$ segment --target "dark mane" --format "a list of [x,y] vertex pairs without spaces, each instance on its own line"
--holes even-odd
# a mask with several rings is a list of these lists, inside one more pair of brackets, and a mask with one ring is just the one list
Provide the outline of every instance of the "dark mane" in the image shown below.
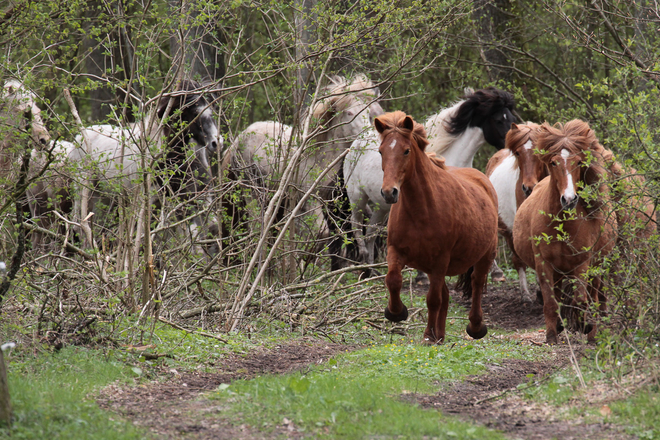
[[515,105],[515,100],[511,93],[492,87],[480,90],[466,96],[464,101],[459,107],[455,115],[447,122],[446,127],[447,132],[453,134],[458,134],[463,132],[469,127],[481,125],[483,121],[491,115],[506,108],[513,113]]
[[423,125],[415,121],[414,122],[413,130],[411,131],[405,128],[403,124],[407,115],[402,111],[396,111],[394,112],[388,113],[381,115],[376,118],[384,125],[389,128],[381,133],[381,139],[384,139],[391,131],[395,131],[409,138],[414,142],[423,152],[428,144],[426,132]]

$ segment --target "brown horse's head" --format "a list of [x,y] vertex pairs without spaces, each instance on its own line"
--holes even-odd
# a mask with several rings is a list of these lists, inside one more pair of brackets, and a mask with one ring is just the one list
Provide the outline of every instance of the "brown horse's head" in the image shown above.
[[586,122],[579,120],[573,120],[563,125],[557,124],[553,127],[546,122],[540,128],[537,137],[537,148],[542,152],[541,161],[548,167],[551,178],[551,184],[555,185],[560,196],[559,201],[563,209],[567,210],[575,207],[579,200],[578,190],[580,182],[587,185],[598,183],[605,173],[595,149],[599,144],[593,131]]
[[530,122],[518,125],[512,124],[511,130],[506,134],[506,146],[515,156],[520,170],[522,183],[521,188],[525,198],[529,196],[537,183],[548,175],[547,169],[538,156],[534,154],[536,133],[540,126]]
[[411,168],[416,157],[425,156],[424,151],[428,144],[424,127],[402,111],[396,111],[379,116],[374,120],[374,124],[381,137],[381,145],[379,149],[382,159],[382,168],[384,172],[383,184],[381,188],[381,194],[388,204],[397,203],[401,184]]

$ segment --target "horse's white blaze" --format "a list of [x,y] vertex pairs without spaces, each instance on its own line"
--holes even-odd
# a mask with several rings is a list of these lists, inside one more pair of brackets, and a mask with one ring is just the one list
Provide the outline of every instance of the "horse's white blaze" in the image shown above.
[[532,147],[532,142],[533,141],[529,140],[522,146],[527,150],[530,150]]
[[503,119],[506,120],[507,120],[507,116],[505,112],[503,115]]
[[576,196],[575,190],[574,188],[572,176],[568,169],[567,160],[570,155],[569,151],[563,148],[561,152],[561,157],[563,158],[566,171],[567,183],[563,196],[568,201],[572,201]]
[[393,149],[394,149],[395,145],[396,146],[397,141],[395,138],[390,145],[390,148]]
[[515,193],[515,187],[519,178],[520,170],[515,165],[515,156],[509,151],[507,151],[507,156],[493,171],[489,178],[495,189],[498,196],[498,214],[507,227],[512,230],[517,209]]

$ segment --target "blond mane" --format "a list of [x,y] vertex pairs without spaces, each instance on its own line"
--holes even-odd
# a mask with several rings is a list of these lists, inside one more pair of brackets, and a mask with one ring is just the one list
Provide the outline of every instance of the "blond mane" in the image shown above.
[[349,83],[345,77],[336,75],[329,77],[330,83],[324,87],[322,93],[329,97],[316,103],[312,110],[312,115],[314,119],[320,120],[327,113],[331,110],[335,112],[340,112],[345,110],[353,104],[357,96],[364,96],[370,100],[377,98],[373,83],[363,74],[356,74]]

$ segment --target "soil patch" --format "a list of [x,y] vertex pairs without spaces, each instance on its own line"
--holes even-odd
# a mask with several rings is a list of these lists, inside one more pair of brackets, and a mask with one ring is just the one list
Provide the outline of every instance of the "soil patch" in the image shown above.
[[105,388],[96,400],[100,406],[118,413],[133,421],[136,425],[148,428],[160,438],[179,438],[183,437],[198,439],[243,439],[287,437],[292,438],[300,436],[291,422],[277,427],[270,433],[255,432],[238,421],[229,422],[220,417],[211,417],[216,413],[220,414],[225,410],[215,402],[204,399],[197,399],[201,393],[215,390],[219,385],[239,379],[247,379],[266,374],[283,374],[301,370],[313,364],[321,363],[338,353],[356,349],[359,347],[337,344],[328,344],[307,338],[297,340],[273,348],[252,352],[247,357],[236,354],[227,354],[217,372],[212,373],[196,372],[185,372],[180,374],[175,370],[164,371],[165,381],[146,384],[131,388],[125,388],[113,385]]
[[[491,282],[487,287],[487,291],[482,297],[482,308],[487,326],[511,331],[544,328],[543,306],[535,301],[531,303],[525,303],[521,301],[517,282],[505,282],[496,284]],[[461,293],[451,290],[450,294],[453,300],[470,310],[470,300],[464,300]],[[535,293],[537,286],[533,283],[530,287],[530,292]]]
[[485,375],[471,376],[462,381],[444,385],[436,395],[402,395],[403,400],[418,403],[424,407],[440,410],[443,414],[456,416],[470,422],[478,421],[486,427],[502,431],[515,439],[540,440],[555,438],[564,440],[595,439],[625,440],[634,438],[624,433],[622,427],[607,423],[588,423],[581,418],[570,420],[560,420],[561,416],[566,410],[539,403],[526,401],[519,397],[515,392],[518,386],[529,381],[531,375],[540,379],[559,369],[568,366],[569,347],[556,347],[554,359],[543,362],[535,362],[515,359],[507,360],[500,365],[488,365],[489,372]]

